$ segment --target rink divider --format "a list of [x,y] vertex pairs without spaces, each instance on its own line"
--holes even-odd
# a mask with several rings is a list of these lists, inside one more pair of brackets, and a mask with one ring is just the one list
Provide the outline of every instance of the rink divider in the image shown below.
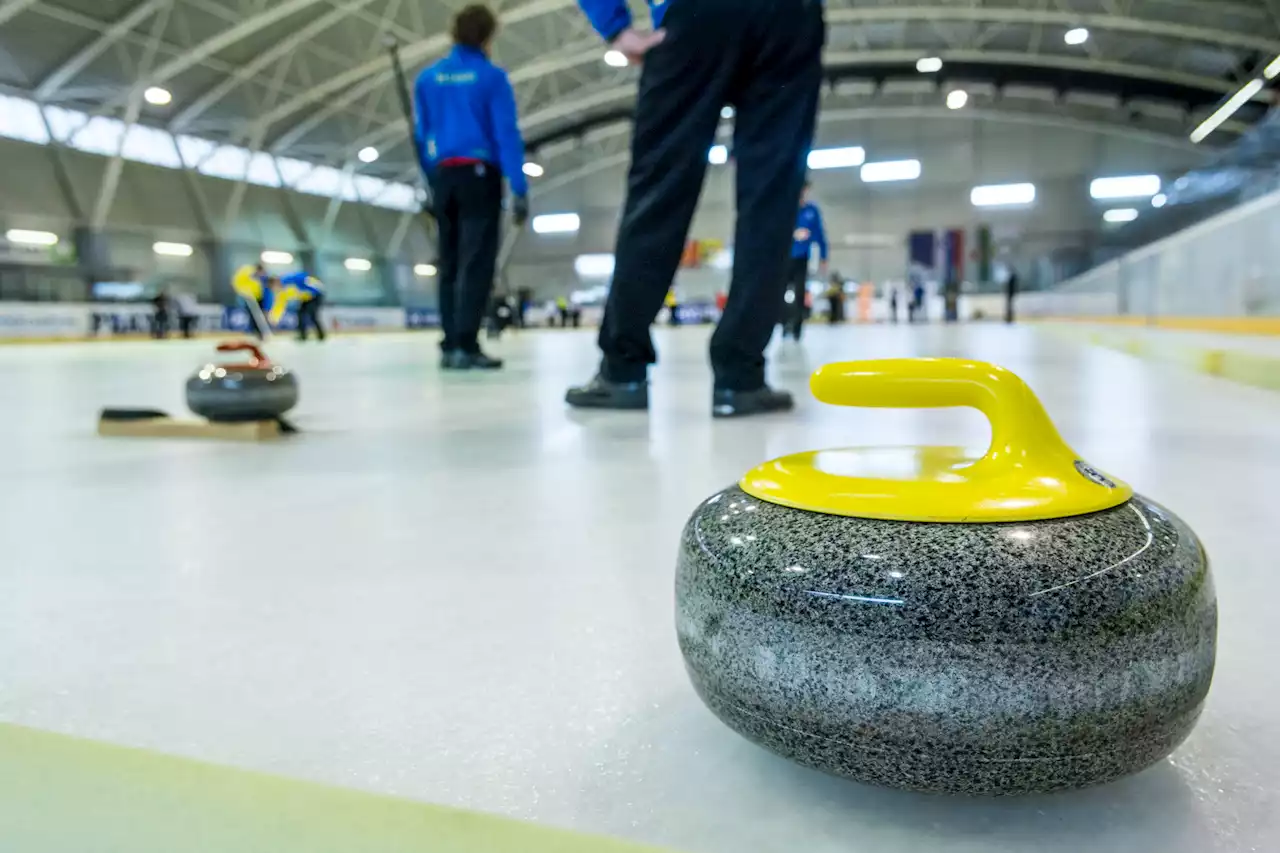
[[[1280,391],[1280,354],[1273,355],[1235,347],[1215,347],[1164,335],[1158,331],[1147,331],[1143,333],[1126,333],[1122,327],[1098,328],[1087,325],[1055,324],[1045,322],[1044,329],[1076,339],[1082,338],[1092,344],[1123,352],[1136,357],[1175,365],[1201,374],[1267,390]],[[1192,331],[1186,329],[1168,331]]]
[[133,853],[173,853],[197,849],[206,853],[366,853],[639,853],[657,853],[655,848],[526,823],[511,819],[233,768],[7,724],[0,725],[0,849],[25,853],[57,853],[117,850]]

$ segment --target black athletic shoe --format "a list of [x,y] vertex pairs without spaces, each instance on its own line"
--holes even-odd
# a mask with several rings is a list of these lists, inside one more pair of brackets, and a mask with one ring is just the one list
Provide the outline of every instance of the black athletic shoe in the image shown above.
[[787,411],[794,409],[794,401],[791,393],[765,387],[750,391],[715,390],[713,394],[713,406],[712,413],[714,418],[728,418]]
[[619,383],[610,381],[598,375],[587,384],[569,389],[564,399],[568,405],[578,408],[590,408],[624,410],[644,410],[648,408],[648,389],[647,382],[635,382]]
[[458,354],[457,361],[460,370],[497,370],[503,368],[504,364],[503,360],[491,357],[480,351],[472,353],[463,352]]
[[481,352],[469,353],[459,350],[454,351],[447,351],[442,354],[441,366],[443,370],[495,370],[503,368],[503,363],[501,359],[492,358]]

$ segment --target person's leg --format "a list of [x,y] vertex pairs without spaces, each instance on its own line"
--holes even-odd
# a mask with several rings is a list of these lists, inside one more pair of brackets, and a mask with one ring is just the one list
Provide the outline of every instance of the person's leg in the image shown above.
[[501,173],[495,168],[486,166],[456,170],[463,174],[459,179],[458,299],[456,337],[458,349],[469,354],[479,353],[478,338],[493,288],[499,242],[503,185]]
[[732,6],[724,0],[686,0],[672,5],[664,20],[666,40],[645,57],[636,106],[627,197],[617,239],[615,271],[599,335],[603,379],[619,383],[644,382],[648,365],[657,360],[648,329],[660,310],[675,274],[702,187],[708,156],[728,93],[735,63],[741,51],[739,18],[726,13]]
[[322,311],[325,297],[322,293],[317,295],[310,301],[311,311],[311,318],[316,331],[318,340],[322,342],[326,340],[326,332],[323,324]]
[[297,313],[297,336],[299,341],[305,342],[308,338],[309,309],[310,301],[305,301],[298,304]]
[[804,309],[803,303],[808,275],[808,258],[792,258],[788,270],[788,282],[787,291],[784,295],[784,334],[788,334],[799,341]]
[[438,169],[433,186],[433,195],[438,233],[438,305],[443,336],[440,347],[446,354],[458,350],[457,335],[458,249],[459,234],[457,201],[456,196],[457,170],[450,168]]
[[765,388],[764,352],[783,306],[788,253],[805,173],[806,158],[812,142],[822,78],[822,51],[825,35],[822,5],[818,0],[751,0],[753,31],[741,71],[740,91],[736,93],[737,218],[733,278],[725,313],[711,341],[711,357],[717,391],[751,391]]

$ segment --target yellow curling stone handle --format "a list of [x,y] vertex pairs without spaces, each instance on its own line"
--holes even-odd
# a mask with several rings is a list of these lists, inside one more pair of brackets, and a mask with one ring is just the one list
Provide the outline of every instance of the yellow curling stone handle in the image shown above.
[[1134,493],[1128,485],[1089,466],[1062,440],[1034,393],[1019,377],[1002,367],[965,359],[889,359],[834,363],[815,371],[810,386],[818,400],[835,405],[877,408],[936,408],[965,406],[979,409],[991,423],[992,441],[985,454],[977,458],[955,447],[907,447],[857,448],[808,452],[774,460],[748,472],[740,484],[744,491],[760,499],[790,507],[835,515],[910,521],[955,522],[1011,522],[1075,516],[1124,504]]

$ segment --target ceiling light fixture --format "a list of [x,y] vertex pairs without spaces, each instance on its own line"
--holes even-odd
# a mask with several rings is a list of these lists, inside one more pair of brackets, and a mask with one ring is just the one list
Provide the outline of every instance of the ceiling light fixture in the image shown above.
[[604,62],[611,67],[619,68],[626,67],[629,63],[628,59],[621,51],[615,50],[609,50],[604,55]]
[[52,232],[21,229],[11,229],[6,232],[6,238],[9,242],[23,245],[42,246],[55,246],[59,241],[58,235]]
[[260,259],[264,264],[277,265],[285,265],[292,264],[294,260],[294,256],[288,252],[269,250],[261,252]]
[[1109,210],[1105,212],[1103,217],[1106,222],[1116,224],[1131,222],[1137,219],[1139,215],[1139,210],[1131,208],[1124,208]]
[[1277,56],[1264,70],[1264,75],[1268,80],[1280,75],[1280,56]]
[[375,147],[370,146],[361,149],[358,153],[357,156],[360,161],[367,164],[373,163],[379,159],[380,153]]
[[1094,179],[1089,186],[1092,199],[1103,200],[1150,198],[1160,192],[1162,184],[1160,177],[1155,175],[1125,176]]
[[1063,37],[1066,44],[1074,46],[1082,45],[1088,41],[1090,37],[1090,33],[1087,28],[1079,27],[1068,30]]
[[935,73],[941,70],[943,66],[943,60],[938,57],[925,57],[918,60],[916,64],[917,71],[921,73]]
[[864,164],[866,160],[865,148],[857,146],[839,148],[817,149],[810,152],[807,159],[807,165],[810,170],[820,170],[858,167]]
[[543,235],[564,234],[570,234],[578,232],[580,228],[580,216],[575,213],[558,213],[535,216],[532,221],[532,226],[535,233]]
[[1264,85],[1264,81],[1258,77],[1250,81],[1193,131],[1190,138],[1193,143],[1200,143],[1231,117],[1246,103],[1261,91]]
[[964,90],[954,90],[947,95],[946,106],[952,110],[958,110],[964,108],[967,104],[969,100],[969,94]]
[[917,159],[867,163],[862,166],[860,174],[862,182],[869,183],[909,181],[920,179],[922,171],[921,162]]
[[372,261],[361,258],[349,258],[344,261],[344,265],[346,269],[352,272],[369,272],[372,268]]
[[171,103],[172,99],[172,95],[168,90],[161,87],[150,87],[145,90],[144,97],[147,103],[157,106],[165,106]]
[[535,178],[542,177],[545,173],[545,169],[539,164],[531,161],[523,163],[522,171],[526,176]]
[[974,206],[986,207],[1018,206],[1032,204],[1036,198],[1036,186],[1031,183],[1019,183],[1015,184],[978,186],[971,190],[971,201]]
[[422,277],[432,277],[436,275],[438,271],[436,266],[432,264],[417,264],[414,268],[415,275]]
[[176,257],[190,257],[193,253],[193,248],[190,244],[160,241],[153,244],[153,250],[155,254],[163,256]]

